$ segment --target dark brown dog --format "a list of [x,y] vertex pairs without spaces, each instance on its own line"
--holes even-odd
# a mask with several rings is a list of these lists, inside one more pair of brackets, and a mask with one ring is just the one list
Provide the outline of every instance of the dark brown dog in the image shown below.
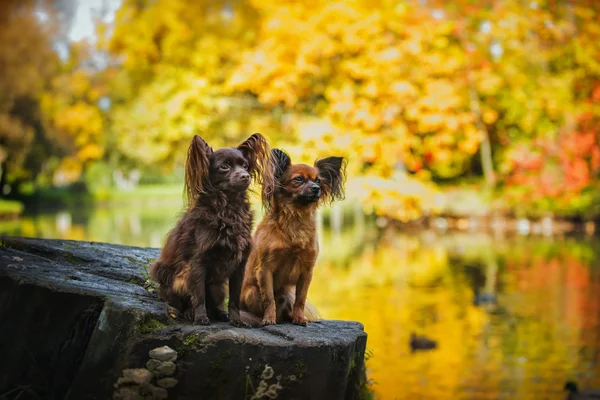
[[254,246],[249,258],[244,279],[241,298],[241,308],[252,315],[243,314],[247,322],[255,325],[257,317],[262,319],[262,325],[268,325],[287,320],[299,325],[306,325],[307,319],[314,320],[314,315],[304,315],[307,295],[319,249],[316,228],[316,208],[322,203],[344,198],[345,163],[343,157],[331,157],[316,161],[313,167],[302,164],[292,165],[289,155],[278,149],[273,149],[276,185],[273,196],[269,199],[270,205],[254,236]]
[[[158,293],[180,315],[199,324],[209,324],[209,320],[231,321],[234,326],[246,326],[239,318],[239,300],[245,265],[251,249],[251,233],[253,216],[248,199],[248,190],[253,177],[262,187],[263,201],[267,201],[273,190],[273,172],[270,147],[266,139],[257,132],[238,147],[214,150],[199,136],[194,137],[189,147],[185,173],[185,191],[188,202],[187,210],[169,235],[158,261],[151,266],[150,274],[160,285]],[[227,284],[229,288],[229,315],[223,311]]]

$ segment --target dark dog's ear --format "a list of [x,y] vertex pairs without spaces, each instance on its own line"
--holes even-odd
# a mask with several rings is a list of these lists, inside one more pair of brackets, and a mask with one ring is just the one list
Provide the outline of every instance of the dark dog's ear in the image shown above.
[[188,209],[194,207],[199,196],[205,192],[208,184],[208,179],[210,160],[213,150],[203,139],[195,135],[190,144],[188,151],[185,170],[185,179],[184,190]]
[[319,175],[321,179],[321,188],[322,194],[321,199],[329,203],[338,200],[343,200],[345,196],[344,191],[344,185],[346,177],[346,160],[342,157],[330,157],[316,161],[314,165],[319,171]]
[[281,150],[276,148],[272,150],[272,155],[274,167],[274,177],[277,182],[287,171],[291,165],[291,160],[288,154]]
[[274,188],[273,166],[271,156],[271,148],[269,142],[259,133],[253,133],[248,139],[238,146],[238,150],[240,150],[249,163],[249,172],[253,180],[261,186],[261,198],[264,206],[268,205],[269,200],[272,195]]

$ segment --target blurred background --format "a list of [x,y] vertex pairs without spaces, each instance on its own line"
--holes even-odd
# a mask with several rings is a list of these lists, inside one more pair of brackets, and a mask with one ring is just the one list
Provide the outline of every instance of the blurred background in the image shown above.
[[[596,235],[600,212],[600,5],[597,1],[537,0],[473,1],[312,0],[276,2],[261,0],[0,0],[0,234],[107,242],[159,248],[182,208],[183,163],[191,136],[199,133],[212,147],[235,146],[255,131],[265,134],[273,145],[287,150],[295,162],[311,163],[317,158],[340,154],[348,158],[347,200],[319,214],[322,250],[309,296],[327,318],[362,320],[368,333],[369,396],[384,399],[561,399],[564,382],[573,378],[582,387],[600,387],[600,240]],[[408,345],[411,331],[438,340],[438,350],[411,353]]]

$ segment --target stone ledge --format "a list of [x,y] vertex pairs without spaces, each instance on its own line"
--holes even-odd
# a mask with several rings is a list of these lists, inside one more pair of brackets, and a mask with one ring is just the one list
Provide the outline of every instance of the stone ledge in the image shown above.
[[[238,329],[224,323],[202,326],[175,323],[166,316],[164,305],[156,296],[145,289],[145,269],[158,254],[159,250],[97,243],[4,237],[0,248],[0,344],[3,361],[0,365],[0,393],[9,392],[22,399],[112,399],[115,384],[125,369],[145,368],[150,350],[166,345],[178,352],[175,386],[168,389],[170,399],[216,398],[227,399],[257,398],[267,390],[274,389],[279,398],[308,399],[357,399],[365,381],[363,360],[367,336],[361,323],[342,321],[321,321],[302,327],[286,324],[256,329]],[[148,394],[139,398],[155,398]]]

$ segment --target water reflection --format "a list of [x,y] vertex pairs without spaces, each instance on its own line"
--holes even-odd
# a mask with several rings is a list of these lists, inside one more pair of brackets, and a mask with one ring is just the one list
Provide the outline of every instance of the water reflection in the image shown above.
[[[385,399],[563,399],[562,386],[567,379],[577,380],[580,387],[600,387],[600,241],[589,238],[493,238],[479,234],[451,234],[439,236],[431,232],[407,233],[380,230],[359,216],[335,214],[325,222],[322,237],[322,251],[309,296],[327,318],[361,320],[369,334],[368,345],[373,354],[367,365],[378,397]],[[158,247],[177,217],[179,205],[155,207],[138,207],[84,210],[27,216],[19,222],[0,222],[0,233],[19,235],[120,243],[130,245]],[[437,350],[411,353],[409,342],[411,332],[428,336],[438,342]],[[348,225],[354,218],[358,223]]]
[[148,205],[122,206],[114,208],[102,207],[25,214],[20,221],[0,221],[0,234],[17,235],[33,237],[105,242],[144,247],[161,247],[166,234],[176,221],[181,208],[179,203],[169,203],[158,206]]
[[[437,237],[430,233],[415,235],[388,232],[353,259],[352,268],[337,264],[337,257],[321,259],[317,277],[311,289],[311,296],[328,317],[358,319],[364,322],[374,354],[368,365],[377,392],[381,398],[422,399],[561,399],[565,397],[561,390],[566,379],[576,379],[585,387],[600,387],[600,275],[596,240],[516,238],[509,240],[496,240],[480,235],[451,235]],[[408,344],[411,332],[426,335],[438,341],[438,350],[411,354]]]

